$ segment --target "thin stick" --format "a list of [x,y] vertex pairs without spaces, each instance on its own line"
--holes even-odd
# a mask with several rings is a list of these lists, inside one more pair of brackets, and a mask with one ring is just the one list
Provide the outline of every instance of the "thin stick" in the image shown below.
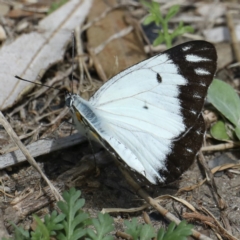
[[210,146],[205,146],[201,148],[202,153],[203,152],[210,151],[216,151],[229,149],[237,147],[240,147],[240,143],[238,142],[228,142],[230,143],[226,143]]
[[80,77],[80,82],[78,87],[79,93],[80,95],[81,91],[81,85],[83,84],[84,76],[84,69],[83,65],[84,59],[80,56],[83,55],[83,51],[82,48],[83,50],[81,39],[80,37],[81,33],[80,28],[82,27],[78,26],[77,26],[75,30],[76,36],[76,48],[78,60],[79,65]]
[[76,33],[77,52],[77,54],[79,63],[80,77],[79,89],[80,93],[80,94],[84,92],[83,86],[84,78],[84,71],[86,74],[87,78],[89,82],[88,90],[89,89],[91,89],[93,85],[93,81],[86,65],[86,63],[83,57],[84,54],[83,49],[82,41],[80,37],[81,33],[81,29],[80,26],[75,29]]
[[235,56],[237,61],[240,62],[240,49],[239,49],[237,36],[236,34],[234,25],[232,15],[230,11],[227,11],[226,18],[227,18],[227,22],[231,37],[232,41],[233,48]]
[[16,75],[15,78],[20,79],[20,80],[28,82],[36,85],[43,86],[54,89],[59,90],[60,90],[60,89],[50,86],[40,83],[35,82],[28,80],[22,78]]
[[128,26],[130,27],[127,27],[123,29],[117,33],[116,33],[112,35],[105,41],[98,46],[93,50],[96,56],[97,55],[106,47],[107,43],[108,44],[112,41],[116,39],[120,38],[129,34],[134,28],[132,26]]
[[200,163],[203,167],[205,171],[206,177],[206,178],[208,182],[211,186],[213,191],[212,192],[218,204],[218,207],[222,210],[226,208],[226,204],[219,193],[217,186],[214,179],[213,174],[207,165],[204,157],[201,151],[200,150],[198,159]]
[[103,68],[93,50],[94,49],[88,48],[88,52],[89,52],[93,61],[94,66],[97,72],[99,77],[100,77],[103,82],[106,82],[108,79],[103,69]]
[[74,65],[74,53],[75,43],[74,39],[75,35],[73,30],[72,33],[72,68],[71,77],[72,87],[71,85],[72,91],[71,91],[73,94],[73,79]]
[[3,126],[9,135],[22,152],[23,153],[30,164],[31,165],[39,172],[50,188],[57,201],[62,200],[62,198],[58,191],[45,175],[42,171],[41,169],[24,145],[14,131],[11,126],[5,118],[1,111],[0,112],[0,122]]

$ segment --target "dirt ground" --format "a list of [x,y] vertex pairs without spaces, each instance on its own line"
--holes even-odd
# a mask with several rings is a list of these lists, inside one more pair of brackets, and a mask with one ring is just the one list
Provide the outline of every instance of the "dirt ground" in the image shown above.
[[[80,147],[74,147],[62,152],[58,152],[37,158],[38,161],[51,181],[61,189],[66,189],[73,186],[81,190],[82,196],[86,201],[84,209],[93,216],[103,209],[114,208],[122,208],[126,209],[140,207],[145,203],[126,182],[118,168],[111,161],[103,164],[99,164],[98,174],[94,171],[87,173],[82,180],[75,180],[74,177],[79,178],[79,172],[92,162],[91,151],[86,142]],[[226,206],[222,211],[219,207],[218,201],[215,197],[211,185],[205,182],[204,184],[190,191],[177,192],[181,189],[186,189],[190,186],[198,185],[204,178],[204,170],[196,160],[192,167],[184,173],[180,180],[172,184],[161,187],[157,187],[151,191],[152,196],[171,195],[185,200],[203,214],[199,219],[194,216],[185,216],[188,220],[194,224],[196,230],[216,240],[217,238],[213,231],[207,226],[203,222],[209,219],[200,219],[208,216],[204,214],[208,210],[219,222],[223,221],[230,229],[236,238],[240,238],[239,230],[240,222],[239,216],[240,210],[240,200],[239,187],[240,176],[226,171],[214,178],[219,193]],[[43,216],[54,208],[52,200],[41,196],[42,189],[45,184],[38,173],[31,167],[29,167],[26,163],[5,172],[3,176],[4,186],[11,189],[10,194],[18,192],[21,195],[13,200],[17,201],[13,204],[9,204],[12,199],[3,194],[1,197],[1,209],[3,209],[5,222],[12,221],[23,224],[26,229],[30,228],[31,220],[29,214],[33,212]],[[162,206],[181,219],[184,213],[190,212],[187,207],[171,198],[167,198],[161,202]],[[143,222],[142,215],[142,211],[137,211],[133,213],[113,213],[115,225],[117,230],[123,230],[123,220],[138,216],[139,222]],[[159,227],[166,226],[167,220],[160,216],[155,209],[149,206],[146,210],[149,214],[154,226]],[[106,153],[103,149],[97,159],[106,158]],[[83,151],[86,155],[82,159]],[[8,229],[12,229],[8,224]]]
[[[239,168],[234,170],[230,167],[223,171],[217,172],[212,178],[197,158],[190,169],[185,172],[179,180],[165,186],[159,186],[146,190],[153,197],[162,196],[160,204],[175,216],[181,220],[185,219],[194,225],[196,230],[212,239],[240,239],[240,179]],[[110,208],[121,208],[128,209],[142,206],[145,202],[129,185],[106,151],[94,145],[96,164],[92,153],[93,151],[86,140],[80,144],[35,158],[42,170],[57,188],[61,192],[73,186],[81,190],[82,196],[86,201],[84,208],[92,216],[96,216],[99,211]],[[11,221],[17,224],[23,225],[26,230],[31,228],[33,212],[41,217],[53,210],[56,206],[54,199],[40,174],[25,162],[20,164],[10,166],[0,170],[0,217],[0,236],[7,233],[12,234],[12,228],[9,223]],[[4,110],[4,114],[18,135],[22,137],[25,146],[40,138],[44,139],[64,137],[71,134],[72,127],[68,122],[71,116],[67,114],[58,119],[64,104],[64,90],[69,89],[70,81],[63,77],[61,82],[57,83],[60,90],[57,94],[52,90],[48,91],[40,87],[30,91],[23,99],[19,101],[12,107]],[[224,41],[215,44],[218,54],[218,66],[217,77],[229,83],[238,91],[240,90],[239,76],[240,71],[239,67],[228,68],[230,64],[237,62],[233,56],[231,41]],[[239,148],[225,150],[224,148],[220,151],[203,151],[207,163],[215,167],[223,164],[239,164]],[[226,7],[226,1],[219,1],[220,5],[225,7],[225,12],[213,21],[200,21],[194,24],[197,36],[206,37],[201,32],[206,28],[210,29],[216,26],[228,26],[225,18],[228,8],[240,9],[240,3],[236,1]],[[50,79],[69,71],[68,77],[71,73],[71,48],[66,46],[64,59],[47,70],[43,77],[43,82],[49,85]],[[15,32],[14,25],[22,21],[32,24],[27,32],[34,31],[35,22],[45,17],[44,13],[33,21],[35,15],[26,16],[19,10],[18,14],[10,9],[5,15],[12,33],[19,35],[24,34]],[[94,64],[87,58],[92,54],[84,52],[86,65],[92,77],[93,87],[88,91],[83,91],[83,96],[87,98],[94,93],[104,81],[100,75],[96,62]],[[139,222],[143,222],[142,210],[132,212],[124,211],[118,212],[116,209],[110,213],[114,218],[116,230],[123,231],[123,220],[137,217]],[[169,221],[164,218],[153,208],[149,206],[144,209],[149,215],[153,225],[158,228],[167,226]],[[11,152],[14,144],[1,126],[0,133],[1,153]],[[186,1],[181,6],[180,16],[187,14],[195,17],[199,4]],[[99,58],[99,62],[104,58],[102,69],[114,61],[109,55],[122,54],[121,47],[113,54],[113,45]],[[96,38],[97,32],[82,33],[82,42],[86,52],[88,40]],[[222,143],[211,138],[208,129],[204,146],[210,146]],[[128,64],[133,64],[125,60],[124,64],[117,69],[107,67],[105,72],[107,77]],[[144,58],[146,53],[139,52],[134,55],[134,61],[139,61]],[[220,117],[206,105],[205,117],[212,113],[215,118]],[[26,134],[37,129],[43,123],[42,129],[26,138]],[[141,9],[130,4],[136,16]],[[135,41],[136,46],[143,49],[143,42]],[[80,89],[80,83],[74,81],[73,88]],[[98,14],[92,15],[92,11],[87,20],[97,18]],[[176,40],[176,44],[185,41],[187,36]],[[112,21],[112,16],[105,24],[101,23],[102,28]],[[212,1],[202,1],[202,5],[209,5]],[[78,72],[74,74],[74,79],[78,81]],[[194,33],[187,41],[194,40]],[[129,36],[128,41],[132,40],[135,36]],[[234,21],[239,22],[239,16]],[[85,80],[82,85],[87,86]],[[224,160],[218,162],[219,157]],[[208,180],[203,181],[208,175]],[[125,59],[129,57],[126,53]],[[49,3],[44,4],[49,7]],[[56,97],[51,99],[51,95]],[[196,211],[192,211],[194,207]]]

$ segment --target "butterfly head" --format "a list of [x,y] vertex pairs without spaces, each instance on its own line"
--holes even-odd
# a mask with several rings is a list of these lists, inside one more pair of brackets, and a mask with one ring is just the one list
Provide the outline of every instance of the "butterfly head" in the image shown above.
[[65,97],[65,103],[67,107],[71,109],[74,103],[75,97],[76,99],[76,94],[73,94],[69,92],[66,92]]
[[75,94],[68,92],[65,95],[65,103],[66,105],[70,110],[73,115],[75,115],[79,122],[82,122],[82,116],[78,110],[77,110],[75,106],[76,104],[77,99],[79,102],[80,97],[76,94]]

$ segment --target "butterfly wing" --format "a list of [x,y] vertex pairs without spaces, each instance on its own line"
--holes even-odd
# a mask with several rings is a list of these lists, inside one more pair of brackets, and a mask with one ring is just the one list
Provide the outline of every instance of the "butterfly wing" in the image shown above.
[[[201,145],[204,131],[204,124],[201,113],[208,87],[212,81],[216,68],[217,55],[213,45],[204,41],[195,41],[182,44],[144,61],[133,66],[120,73],[111,79],[99,89],[89,102],[104,126],[103,140],[109,151],[112,152],[120,158],[132,169],[146,177],[150,182],[155,184],[173,179],[177,177],[192,164],[193,160]],[[173,173],[172,177],[168,177],[169,173]]]

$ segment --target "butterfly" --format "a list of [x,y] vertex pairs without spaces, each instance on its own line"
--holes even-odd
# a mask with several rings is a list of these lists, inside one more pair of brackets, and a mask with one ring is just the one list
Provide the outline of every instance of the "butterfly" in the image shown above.
[[190,167],[202,144],[205,128],[204,120],[201,113],[208,88],[211,83],[216,70],[217,60],[216,50],[212,44],[205,41],[191,41],[177,46],[130,67],[116,75],[107,82],[87,101],[76,94],[68,93],[65,97],[65,101],[71,112],[75,125],[79,131],[102,144],[114,157],[123,162],[135,174],[142,177],[152,184],[159,184],[174,181],[186,170]]

